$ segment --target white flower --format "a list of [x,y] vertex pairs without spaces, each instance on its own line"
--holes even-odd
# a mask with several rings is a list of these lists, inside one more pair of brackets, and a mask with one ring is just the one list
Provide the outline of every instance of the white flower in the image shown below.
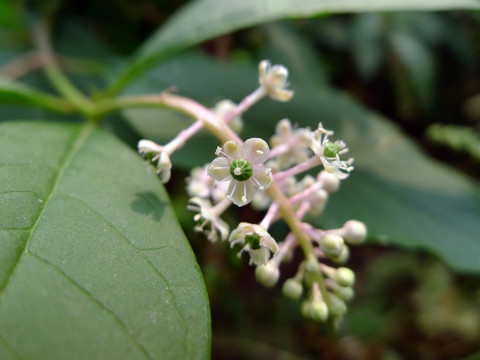
[[264,190],[269,187],[272,181],[272,176],[271,169],[262,164],[269,158],[269,148],[267,144],[264,140],[257,138],[252,138],[247,140],[241,145],[233,141],[227,141],[222,148],[218,147],[216,153],[217,156],[208,167],[207,172],[209,176],[216,180],[216,184],[230,181],[226,196],[237,206],[243,206],[251,202],[254,197],[256,189]]
[[232,247],[238,244],[243,247],[238,254],[239,257],[242,252],[248,252],[250,256],[250,265],[254,264],[257,265],[265,265],[270,258],[271,254],[276,255],[279,249],[276,242],[263,226],[260,225],[243,222],[238,225],[238,227],[230,233],[229,241]]
[[217,185],[219,186],[214,186],[214,180],[207,174],[207,170],[208,164],[203,168],[198,167],[191,170],[190,176],[187,179],[187,192],[190,196],[194,197],[198,197],[207,199],[211,198],[215,204],[226,198],[226,194],[228,189],[228,183],[221,183]]
[[310,148],[320,159],[326,171],[337,176],[340,179],[345,179],[353,169],[352,164],[354,159],[350,159],[346,161],[341,161],[339,156],[349,151],[348,149],[343,141],[336,141],[333,143],[328,140],[328,136],[333,135],[333,131],[325,130],[320,122],[317,130],[311,134]]
[[259,82],[265,91],[272,99],[283,102],[289,101],[293,95],[293,91],[284,89],[288,86],[287,80],[288,76],[288,69],[281,65],[277,65],[271,66],[270,61],[266,60],[262,60],[259,65]]
[[[214,112],[219,116],[223,118],[237,108],[237,104],[236,104],[230,100],[226,99],[217,103],[214,108]],[[237,134],[240,133],[243,128],[243,121],[240,115],[238,115],[230,121],[229,125]]]
[[291,165],[300,163],[306,160],[309,154],[310,130],[305,128],[293,129],[289,119],[283,119],[276,125],[276,135],[272,136],[270,143],[273,147],[280,146],[285,149],[276,158],[281,168],[283,169],[287,168]]
[[138,150],[140,154],[148,158],[157,168],[157,173],[159,176],[162,183],[168,182],[171,176],[171,172],[172,164],[168,152],[164,151],[163,147],[149,140],[140,140],[138,144]]
[[190,204],[187,207],[187,209],[198,212],[198,213],[194,215],[194,219],[198,224],[194,228],[195,231],[200,232],[204,232],[210,242],[216,242],[219,238],[223,241],[227,239],[229,232],[229,226],[224,221],[220,219],[215,210],[215,209],[207,199],[202,199],[198,197],[194,197],[188,200]]

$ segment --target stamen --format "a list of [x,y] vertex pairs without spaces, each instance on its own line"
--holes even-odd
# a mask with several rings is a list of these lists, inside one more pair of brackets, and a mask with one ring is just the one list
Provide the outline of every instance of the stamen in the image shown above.
[[244,183],[244,195],[242,197],[242,199],[241,199],[243,203],[247,203],[246,190],[246,183]]

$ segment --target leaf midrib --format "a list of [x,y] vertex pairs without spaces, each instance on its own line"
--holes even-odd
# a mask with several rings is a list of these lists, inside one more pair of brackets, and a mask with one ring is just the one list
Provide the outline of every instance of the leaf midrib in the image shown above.
[[33,226],[31,227],[23,248],[20,255],[11,270],[6,280],[4,285],[0,290],[0,304],[1,304],[4,296],[14,274],[24,255],[28,253],[28,248],[33,235],[45,212],[53,195],[56,191],[66,169],[77,152],[94,129],[95,125],[87,122],[78,132],[75,140],[69,149],[61,164],[54,181],[42,208]]

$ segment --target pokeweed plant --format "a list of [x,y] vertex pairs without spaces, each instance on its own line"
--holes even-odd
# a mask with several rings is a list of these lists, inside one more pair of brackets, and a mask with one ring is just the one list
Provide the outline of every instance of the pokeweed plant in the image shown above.
[[[139,140],[138,151],[156,166],[159,177],[164,182],[169,181],[172,164],[169,157],[202,128],[206,128],[224,144],[215,151],[216,158],[204,167],[192,169],[187,190],[190,197],[188,209],[195,211],[196,231],[204,232],[210,241],[228,241],[232,247],[240,247],[239,256],[244,252],[248,254],[250,264],[256,266],[255,275],[258,281],[268,287],[275,285],[280,277],[279,267],[286,258],[291,258],[295,249],[300,246],[304,256],[294,277],[286,280],[283,287],[284,296],[294,299],[300,298],[305,289],[305,299],[302,304],[302,313],[305,317],[320,321],[338,322],[346,311],[346,304],[353,296],[354,272],[346,267],[335,268],[326,264],[325,260],[341,263],[347,262],[349,254],[348,244],[361,244],[367,236],[365,223],[354,220],[347,221],[342,228],[325,230],[317,228],[303,220],[308,213],[319,215],[324,210],[329,194],[337,191],[340,186],[340,181],[347,178],[353,169],[353,158],[344,161],[339,157],[349,151],[342,140],[332,142],[329,137],[333,136],[333,132],[325,129],[321,122],[314,131],[307,128],[294,128],[288,119],[281,120],[277,125],[275,134],[271,139],[272,150],[264,139],[250,138],[243,141],[229,125],[236,118],[238,124],[241,115],[265,96],[281,102],[290,101],[294,92],[287,89],[288,70],[282,65],[271,65],[267,59],[259,63],[259,87],[236,105],[229,100],[224,100],[213,109],[208,109],[190,99],[166,92],[159,95],[158,101],[166,106],[186,113],[197,120],[163,147],[149,140]],[[267,210],[264,218],[257,224],[241,222],[232,232],[220,216],[233,204],[240,207],[250,203],[260,210]],[[278,220],[285,220],[290,230],[283,241],[277,242],[268,232],[271,225]],[[324,169],[315,177],[308,175],[299,180],[297,176],[322,165]],[[228,110],[222,104],[228,104]]]
[[[353,161],[345,157],[347,145],[318,123],[313,128],[292,126],[290,120],[281,118],[269,143],[258,136],[243,140],[237,135],[242,115],[263,97],[285,102],[294,95],[288,88],[286,67],[261,62],[258,88],[237,105],[224,100],[212,109],[160,87],[148,94],[125,95],[122,91],[145,71],[171,54],[211,38],[245,27],[287,17],[312,16],[324,13],[379,11],[398,9],[424,9],[480,8],[477,0],[433,1],[391,0],[380,2],[351,1],[321,2],[314,0],[300,3],[293,1],[264,3],[253,0],[238,2],[205,0],[194,2],[144,44],[120,74],[111,74],[108,88],[92,92],[91,97],[79,89],[63,72],[69,63],[52,50],[46,23],[41,23],[33,30],[36,51],[14,60],[1,71],[17,77],[38,67],[42,68],[56,94],[46,93],[9,78],[0,79],[1,102],[42,108],[62,115],[64,121],[40,120],[1,121],[0,133],[0,359],[159,359],[208,358],[211,333],[208,301],[200,272],[188,243],[178,225],[167,195],[157,178],[147,171],[140,156],[98,126],[107,115],[129,108],[148,107],[166,107],[191,116],[195,122],[164,146],[147,139],[138,142],[138,150],[154,164],[163,183],[169,180],[172,166],[170,156],[203,127],[219,139],[221,147],[212,144],[212,160],[205,167],[192,169],[187,188],[190,198],[187,206],[194,211],[195,230],[203,232],[210,241],[225,241],[248,256],[259,282],[269,287],[278,282],[281,264],[299,247],[303,255],[297,273],[283,284],[283,293],[294,300],[303,296],[301,311],[306,317],[335,324],[342,317],[353,294],[354,273],[347,268],[331,266],[346,260],[349,246],[360,243],[366,238],[366,227],[361,221],[349,220],[341,227],[326,229],[307,223],[306,215],[322,213],[329,196],[353,170]],[[434,223],[435,250],[460,269],[479,270],[474,245],[464,242],[453,249],[445,241],[437,243],[442,224]],[[259,224],[241,222],[232,232],[220,217],[232,206],[253,206],[266,212]],[[455,177],[432,166],[407,145],[398,153],[409,153],[408,169],[420,174],[427,167],[427,175],[439,173],[447,179]],[[290,229],[283,239],[274,239],[269,232],[270,226],[281,219]],[[360,140],[369,146],[353,147],[354,152],[381,153],[367,135]],[[392,160],[377,162],[385,173],[392,174]],[[472,193],[469,183],[460,181],[459,192]],[[392,134],[391,129],[383,123],[375,134]],[[325,169],[314,176],[298,176],[321,166]],[[402,225],[400,232],[415,240],[412,229]],[[469,223],[469,215],[458,211],[462,221]],[[461,226],[466,238],[472,230],[467,226]],[[376,188],[375,176],[365,183]],[[386,221],[389,230],[395,228],[394,221]],[[342,97],[341,104],[356,108]],[[421,219],[423,210],[412,215]],[[395,169],[405,169],[394,162]],[[425,241],[424,248],[434,247]],[[448,218],[457,214],[448,211]]]

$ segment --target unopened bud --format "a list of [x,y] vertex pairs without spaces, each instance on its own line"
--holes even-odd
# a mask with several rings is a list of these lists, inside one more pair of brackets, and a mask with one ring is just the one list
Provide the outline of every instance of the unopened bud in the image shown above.
[[333,291],[339,298],[345,302],[348,302],[353,299],[354,295],[354,292],[352,288],[351,287],[347,287],[339,286],[334,289],[333,290]]
[[340,256],[344,247],[344,243],[343,238],[337,235],[333,234],[326,234],[322,239],[320,244],[320,248],[324,254],[330,257],[337,258]]
[[312,302],[310,308],[310,317],[315,321],[323,322],[327,319],[329,311],[327,306],[324,301],[318,300]]
[[350,269],[345,267],[339,267],[335,272],[333,280],[339,285],[345,287],[352,287],[355,281],[355,276],[354,272]]
[[344,244],[343,249],[339,257],[335,258],[332,257],[331,260],[336,263],[339,264],[344,264],[348,261],[350,254],[349,247],[345,245]]
[[318,180],[322,183],[322,188],[326,190],[327,192],[332,193],[337,192],[340,186],[340,181],[337,176],[328,172],[324,170],[320,172],[318,176]]
[[263,265],[257,265],[255,272],[255,277],[258,282],[267,287],[273,287],[277,282],[279,278],[280,273],[277,265],[270,261]]
[[346,313],[347,309],[345,302],[335,295],[330,293],[329,297],[330,301],[329,308],[330,312],[333,316],[337,316],[340,317]]
[[284,296],[293,300],[297,300],[302,295],[303,291],[303,287],[301,283],[293,278],[289,278],[291,279],[287,279],[283,285],[282,290]]
[[312,255],[311,255],[305,263],[305,268],[307,271],[308,272],[312,273],[316,273],[320,271],[319,264],[316,257]]
[[367,234],[367,230],[365,224],[362,222],[354,220],[350,220],[345,223],[343,227],[344,233],[344,239],[350,244],[354,245],[363,243],[365,241]]

